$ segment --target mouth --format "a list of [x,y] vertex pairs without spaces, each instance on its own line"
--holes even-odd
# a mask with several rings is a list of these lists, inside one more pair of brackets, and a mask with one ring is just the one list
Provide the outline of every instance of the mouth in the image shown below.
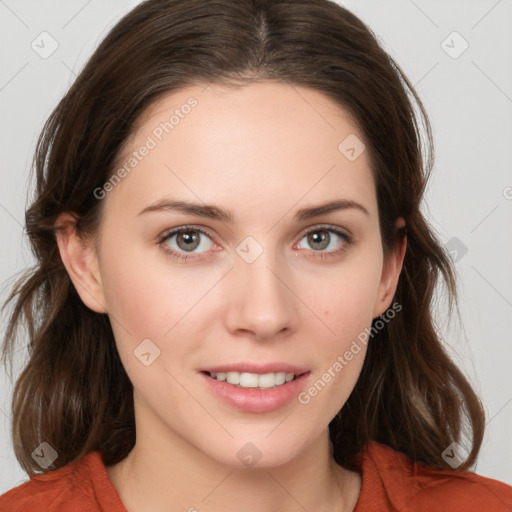
[[280,363],[268,364],[263,366],[250,363],[242,363],[207,369],[198,370],[198,374],[205,385],[208,392],[229,406],[244,412],[255,413],[264,413],[274,411],[291,403],[311,380],[312,372],[307,369]]
[[225,382],[239,388],[247,388],[270,389],[282,386],[286,383],[291,382],[308,372],[302,372],[296,373],[283,371],[263,373],[257,373],[233,371],[222,372],[208,371],[202,371],[202,373],[215,380],[221,382]]

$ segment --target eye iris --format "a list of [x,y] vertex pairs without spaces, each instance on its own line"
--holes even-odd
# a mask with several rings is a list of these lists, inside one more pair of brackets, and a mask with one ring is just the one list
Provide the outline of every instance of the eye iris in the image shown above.
[[[176,242],[178,246],[182,249],[186,251],[191,251],[195,249],[199,244],[199,235],[194,231],[188,230],[190,231],[186,231],[178,233]],[[183,248],[180,243],[184,243],[185,245]]]
[[330,240],[330,236],[328,232],[324,230],[313,232],[308,235],[308,242],[313,248],[318,249],[323,249],[328,246]]

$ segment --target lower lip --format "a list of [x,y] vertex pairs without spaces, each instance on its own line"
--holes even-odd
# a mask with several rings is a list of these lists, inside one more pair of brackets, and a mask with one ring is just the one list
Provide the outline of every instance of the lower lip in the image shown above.
[[293,380],[277,387],[267,389],[251,388],[243,388],[232,385],[224,381],[218,381],[203,372],[198,373],[211,391],[219,397],[226,403],[242,411],[257,413],[269,412],[284,406],[296,398],[304,386],[311,372],[305,373]]

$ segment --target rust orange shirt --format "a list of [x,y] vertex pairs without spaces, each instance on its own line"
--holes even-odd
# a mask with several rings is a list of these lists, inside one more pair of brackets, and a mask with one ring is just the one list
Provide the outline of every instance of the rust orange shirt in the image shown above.
[[[362,486],[360,495],[354,512],[508,512],[512,511],[512,487],[504,483],[469,472],[435,469],[419,463],[414,463],[405,455],[379,443],[371,442],[358,454],[358,463],[362,473]],[[29,481],[0,496],[0,512],[127,512],[108,477],[100,453],[96,451],[90,453],[79,461],[54,471],[32,477]]]

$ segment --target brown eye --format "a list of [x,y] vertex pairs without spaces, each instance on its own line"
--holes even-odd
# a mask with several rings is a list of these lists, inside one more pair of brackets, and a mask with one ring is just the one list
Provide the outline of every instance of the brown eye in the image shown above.
[[179,248],[186,251],[192,251],[198,247],[200,242],[200,236],[195,231],[191,230],[186,231],[178,233],[176,239],[176,243]]

